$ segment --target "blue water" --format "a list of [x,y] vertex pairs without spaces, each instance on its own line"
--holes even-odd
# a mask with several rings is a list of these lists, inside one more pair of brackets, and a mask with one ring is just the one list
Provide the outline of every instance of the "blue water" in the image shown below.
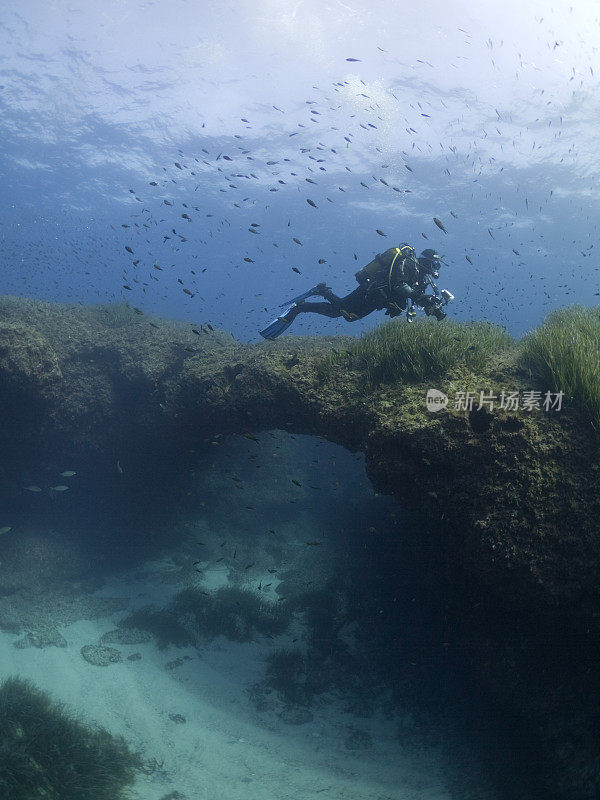
[[[0,10],[2,136],[0,144],[3,261],[2,292],[79,303],[126,301],[142,309],[189,321],[210,321],[251,342],[281,303],[323,279],[341,296],[355,287],[354,272],[378,253],[402,241],[440,251],[445,259],[439,283],[454,292],[453,318],[497,321],[518,335],[536,325],[548,310],[571,302],[592,303],[597,286],[593,128],[589,110],[597,89],[593,42],[588,34],[595,9],[557,9],[546,15],[542,3],[510,4],[501,14],[464,4],[453,12],[431,2],[425,19],[413,11],[400,14],[394,4],[284,4],[233,7],[209,3],[138,3],[131,0],[102,5],[24,2],[18,11]],[[378,312],[356,325],[309,316],[297,320],[292,331],[317,335],[359,332],[382,322]],[[434,215],[446,225],[446,236],[433,224]]]

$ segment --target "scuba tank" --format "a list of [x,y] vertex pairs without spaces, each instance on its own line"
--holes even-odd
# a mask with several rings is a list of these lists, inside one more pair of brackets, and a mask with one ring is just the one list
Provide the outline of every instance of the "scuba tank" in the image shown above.
[[390,248],[382,254],[378,254],[375,259],[355,273],[355,278],[361,286],[375,283],[382,287],[391,283],[392,273],[397,270],[403,270],[405,261],[412,261],[416,262],[416,254],[413,248],[405,242],[397,247]]

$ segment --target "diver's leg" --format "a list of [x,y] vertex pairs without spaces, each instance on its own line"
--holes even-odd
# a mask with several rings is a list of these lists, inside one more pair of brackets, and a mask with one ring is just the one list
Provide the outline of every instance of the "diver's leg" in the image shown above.
[[332,318],[336,318],[342,316],[342,311],[335,305],[328,302],[324,303],[314,302],[316,303],[301,302],[291,307],[285,314],[285,319],[291,321],[295,319],[298,314],[303,313],[315,313]]

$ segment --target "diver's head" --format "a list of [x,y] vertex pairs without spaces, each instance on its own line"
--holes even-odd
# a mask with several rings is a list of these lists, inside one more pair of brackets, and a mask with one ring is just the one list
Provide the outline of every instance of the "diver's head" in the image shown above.
[[428,248],[428,249],[423,250],[418,260],[419,264],[425,272],[432,275],[439,271],[441,257],[432,249]]

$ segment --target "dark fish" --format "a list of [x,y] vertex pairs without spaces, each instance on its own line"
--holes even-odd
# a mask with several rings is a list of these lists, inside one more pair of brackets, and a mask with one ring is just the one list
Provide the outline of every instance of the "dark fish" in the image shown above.
[[183,213],[181,216],[182,218],[187,220],[191,220],[191,219],[187,213]]
[[388,236],[385,233],[378,229],[376,229],[376,233],[383,237]]
[[319,541],[309,541],[305,543],[309,546],[317,546],[321,544]]
[[473,263],[469,256],[467,254],[465,257],[467,261],[471,264],[473,264]]
[[248,257],[244,257],[244,261],[250,263],[256,263],[252,259]]
[[493,234],[491,229],[489,228],[488,227],[488,232],[492,239],[496,239],[495,238]]
[[295,237],[293,237],[293,241],[299,245],[303,246],[302,245],[302,242],[298,239]]
[[298,268],[294,267],[292,267],[292,270],[298,274],[301,274],[301,272]]
[[320,264],[326,263],[326,260],[324,259],[319,259],[318,262]]
[[158,185],[157,182],[153,181],[151,181],[150,184],[152,186],[156,186]]
[[129,246],[125,246],[125,250],[130,253],[133,254],[133,251],[131,247]]
[[443,224],[438,218],[434,217],[433,220],[437,227],[441,230],[446,234],[447,234],[447,230],[445,228]]
[[307,198],[307,203],[311,206],[315,208],[317,208],[317,205],[312,200]]
[[514,253],[518,256],[520,256],[519,250],[518,252],[517,250],[513,248],[513,253]]
[[183,168],[179,162],[174,162],[175,166],[179,169],[182,170]]
[[354,58],[346,58],[346,61],[351,62],[358,62],[362,60],[355,58]]
[[456,213],[451,210],[450,213],[452,217],[457,218],[458,218],[456,214]]

